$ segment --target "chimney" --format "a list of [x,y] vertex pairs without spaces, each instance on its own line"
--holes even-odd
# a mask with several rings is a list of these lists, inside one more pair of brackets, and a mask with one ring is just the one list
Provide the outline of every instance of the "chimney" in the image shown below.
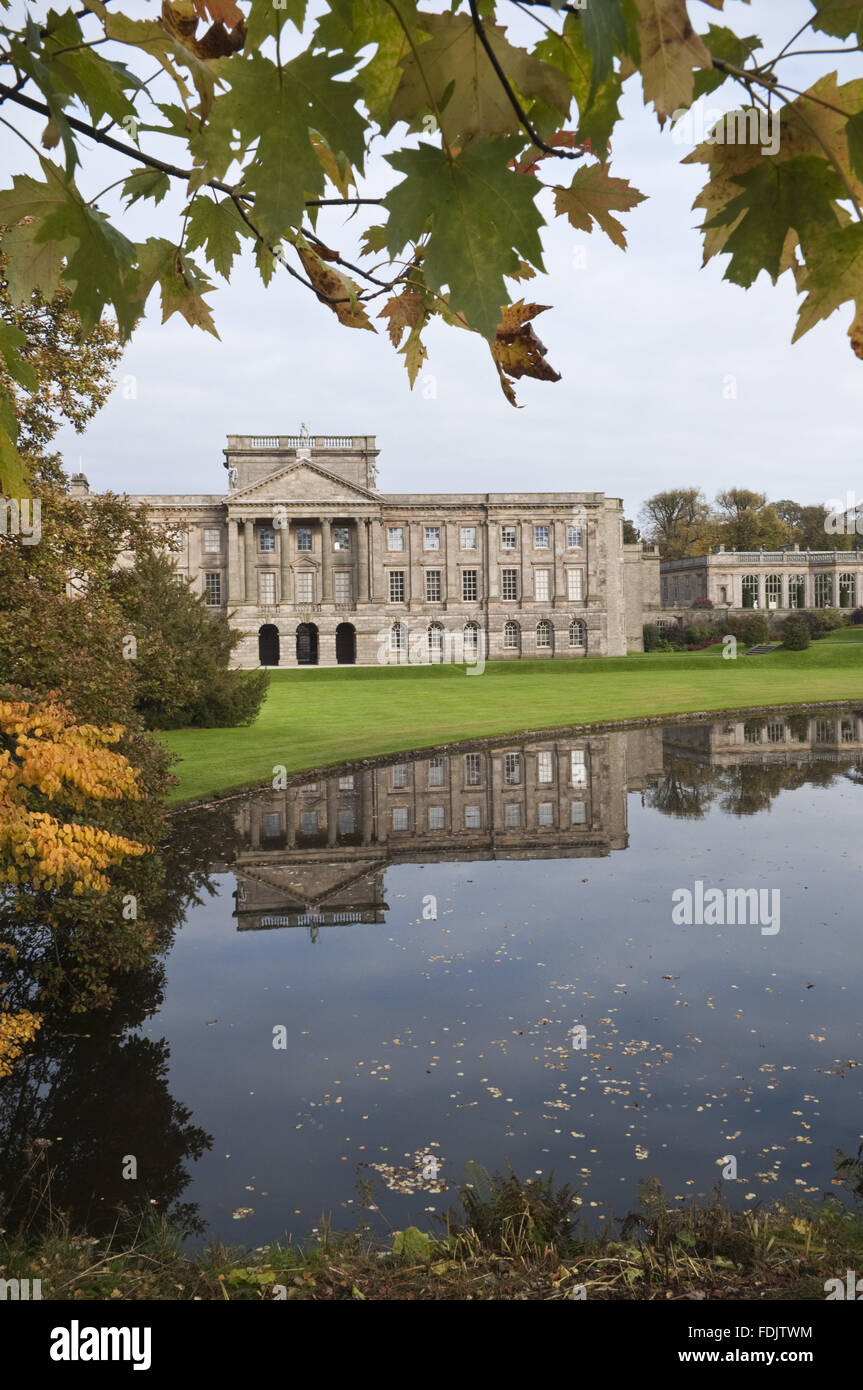
[[76,473],[71,476],[69,487],[69,494],[74,497],[81,497],[89,495],[90,491],[88,480],[86,476],[82,473]]

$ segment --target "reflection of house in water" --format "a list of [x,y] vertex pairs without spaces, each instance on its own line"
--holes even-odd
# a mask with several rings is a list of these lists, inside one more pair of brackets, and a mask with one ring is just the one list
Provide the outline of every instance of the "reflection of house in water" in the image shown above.
[[700,763],[717,767],[745,764],[803,764],[814,760],[844,762],[863,753],[863,712],[842,710],[812,715],[803,713],[796,715],[783,714],[745,719],[719,720],[715,724],[682,725],[666,728],[662,741],[666,755],[685,757]]
[[384,874],[389,864],[446,861],[596,857],[627,847],[627,791],[639,789],[662,772],[661,730],[613,732],[582,738],[541,740],[390,763],[260,794],[242,803],[236,825],[247,844],[228,868],[236,875],[236,914],[240,930],[293,926],[310,926],[314,937],[319,926],[385,921]]

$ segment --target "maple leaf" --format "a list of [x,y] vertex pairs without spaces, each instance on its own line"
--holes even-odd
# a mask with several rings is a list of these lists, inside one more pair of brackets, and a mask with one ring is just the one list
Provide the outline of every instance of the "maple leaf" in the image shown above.
[[590,84],[588,90],[591,103],[599,88],[613,73],[613,63],[615,55],[626,50],[631,41],[631,35],[623,0],[608,0],[602,4],[588,4],[579,18],[586,46],[591,56]]
[[678,108],[689,106],[693,100],[694,68],[712,68],[711,56],[702,39],[695,33],[687,12],[686,0],[636,0],[639,15],[638,30],[641,52],[641,69],[645,104],[652,101],[661,125]]
[[832,232],[819,246],[817,263],[804,271],[798,279],[798,287],[807,294],[799,310],[798,319],[792,341],[797,341],[818,322],[826,318],[845,302],[851,300],[855,301],[855,315],[848,332],[853,350],[859,358],[863,358],[863,224],[856,222]]
[[843,39],[856,35],[859,44],[863,44],[863,8],[859,0],[811,0],[818,14],[810,21],[814,30]]
[[519,301],[515,304],[504,306],[494,342],[489,344],[504,394],[512,406],[518,406],[510,380],[526,376],[545,381],[559,381],[560,376],[545,359],[547,350],[535,333],[530,321],[551,306]]
[[448,284],[452,309],[463,314],[468,323],[490,340],[495,337],[501,306],[507,299],[503,277],[518,271],[522,257],[543,271],[539,228],[543,220],[534,200],[541,188],[537,180],[502,167],[501,156],[515,153],[512,142],[490,141],[468,146],[456,156],[424,142],[418,148],[386,156],[390,164],[407,177],[387,194],[383,201],[390,214],[387,229],[389,254],[396,256],[408,241],[417,241],[428,230],[423,271],[428,285],[441,292]]
[[251,238],[253,234],[240,215],[232,199],[227,198],[217,201],[208,196],[196,196],[187,209],[185,248],[188,252],[204,245],[207,258],[220,275],[229,278],[234,259],[240,251],[240,238]]
[[327,263],[318,252],[301,237],[297,237],[294,242],[299,256],[313,286],[323,300],[345,326],[376,332],[358,298],[359,288],[355,282]]
[[194,9],[203,21],[208,16],[215,22],[224,24],[229,28],[235,28],[243,19],[243,14],[234,0],[193,0]]
[[644,201],[646,196],[631,186],[627,180],[611,176],[607,164],[595,164],[579,168],[572,180],[569,188],[555,187],[555,210],[558,215],[565,214],[573,227],[590,232],[594,220],[616,245],[625,250],[627,244],[623,225],[611,214],[612,210],[625,211]]
[[191,326],[198,326],[218,338],[209,307],[202,296],[213,288],[188,256],[184,256],[175,245],[163,238],[151,238],[137,247],[137,265],[128,275],[128,292],[135,305],[136,316],[142,314],[149,292],[157,282],[160,287],[163,324],[174,312],[179,312]]
[[614,126],[619,118],[618,104],[622,89],[620,76],[610,69],[601,82],[596,79],[596,61],[590,49],[583,25],[574,16],[567,13],[561,34],[551,33],[537,45],[537,54],[564,71],[578,106],[579,115],[575,143],[595,150],[597,157],[603,158]]
[[[390,120],[411,122],[418,115],[428,111],[438,120],[446,144],[465,144],[494,135],[520,133],[522,125],[481,43],[470,15],[422,14],[420,24],[431,35],[400,61],[404,74],[390,106]],[[566,78],[558,70],[508,43],[502,26],[485,25],[485,33],[499,63],[511,83],[521,94],[536,98],[566,116],[572,100]]]
[[423,295],[409,285],[400,294],[390,298],[377,316],[388,320],[387,327],[390,339],[394,347],[398,347],[405,329],[412,329],[427,319],[427,312]]
[[127,208],[141,198],[152,198],[156,207],[163,200],[170,188],[170,182],[168,176],[160,170],[148,168],[143,168],[135,171],[126,178],[123,185],[123,197],[127,199]]

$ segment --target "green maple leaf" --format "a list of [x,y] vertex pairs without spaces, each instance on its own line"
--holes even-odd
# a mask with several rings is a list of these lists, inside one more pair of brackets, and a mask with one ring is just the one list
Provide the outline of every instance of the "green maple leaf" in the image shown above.
[[13,380],[26,389],[32,391],[36,389],[38,384],[36,375],[31,364],[21,356],[20,349],[26,342],[26,333],[0,318],[0,352],[5,362],[6,368]]
[[[41,223],[35,219],[7,227],[2,236],[2,247],[8,258],[5,274],[12,303],[18,305],[25,303],[35,290],[47,301],[51,301],[60,283],[66,244],[54,241],[37,241]],[[0,194],[0,204],[4,195]]]
[[855,222],[835,230],[819,244],[817,259],[799,278],[798,288],[807,295],[799,309],[798,320],[792,341],[797,341],[818,322],[826,318],[845,302],[852,300],[857,304],[855,318],[849,330],[854,349],[858,356],[863,356],[863,224]]
[[227,279],[230,275],[233,262],[240,249],[240,239],[252,237],[253,233],[243,221],[233,201],[229,197],[217,202],[209,196],[198,196],[189,204],[185,244],[185,248],[188,252],[204,245],[207,258],[217,271]]
[[534,201],[542,186],[532,177],[514,173],[505,166],[517,149],[517,142],[496,140],[470,145],[454,157],[428,143],[386,157],[393,167],[407,176],[383,200],[390,214],[386,230],[389,254],[397,255],[405,245],[428,232],[423,268],[427,283],[439,293],[448,284],[451,309],[464,315],[469,325],[491,340],[495,337],[502,306],[509,301],[503,277],[518,272],[521,257],[543,270],[539,231],[543,219]]
[[[437,117],[446,143],[465,143],[499,134],[516,134],[523,127],[481,43],[470,15],[422,14],[420,24],[431,35],[401,61],[404,74],[391,104],[389,120],[411,122],[420,114],[429,113]],[[486,24],[485,33],[499,63],[511,83],[523,96],[534,98],[566,117],[572,100],[569,85],[562,72],[507,42],[503,27]]]
[[584,40],[592,58],[591,81],[588,98],[592,101],[601,84],[612,74],[614,56],[633,49],[636,16],[633,5],[626,0],[606,0],[601,4],[587,4],[578,19],[583,28]]
[[246,21],[246,37],[243,49],[248,53],[256,52],[267,39],[279,36],[284,25],[290,20],[299,31],[303,27],[308,0],[282,0],[278,8],[274,5],[273,0],[251,0],[251,6]]
[[127,292],[134,305],[136,318],[143,312],[149,293],[157,282],[160,287],[163,324],[174,312],[180,312],[190,325],[200,327],[218,338],[209,307],[202,296],[213,288],[188,256],[184,255],[174,244],[163,238],[151,238],[136,247],[137,264],[127,277]]
[[550,34],[537,45],[537,54],[561,69],[565,73],[578,106],[579,116],[575,144],[588,144],[592,152],[600,159],[605,159],[611,133],[619,117],[618,103],[622,92],[621,77],[612,71],[600,82],[595,81],[594,61],[586,39],[583,24],[571,14],[567,14],[561,34]]
[[123,186],[123,197],[127,199],[127,207],[131,206],[136,201],[143,198],[152,198],[156,207],[167,194],[170,188],[170,181],[167,175],[160,170],[148,168],[143,168],[135,171],[125,179]]
[[858,42],[863,44],[863,5],[860,0],[811,0],[818,14],[811,21],[814,30],[843,39],[856,35]]
[[863,181],[863,112],[859,112],[849,117],[845,127],[849,161],[851,167],[859,179]]
[[0,427],[0,492],[6,495],[21,498],[29,495],[24,461],[18,452],[13,439],[4,427]]
[[555,209],[558,215],[565,214],[573,227],[590,232],[594,220],[616,245],[625,250],[627,244],[623,225],[612,214],[612,210],[621,211],[630,209],[645,199],[646,195],[633,188],[626,179],[611,176],[607,165],[601,163],[582,167],[577,171],[568,188],[559,187],[555,188]]
[[826,160],[811,156],[801,156],[782,162],[763,156],[755,168],[732,179],[744,190],[703,225],[707,228],[736,223],[722,248],[732,256],[723,278],[747,288],[753,283],[762,269],[766,269],[774,282],[780,273],[783,250],[789,230],[794,230],[804,250],[839,223],[832,202],[845,194],[845,186],[838,174]]
[[[745,37],[738,36],[731,28],[710,24],[706,33],[702,37],[711,55],[735,66],[742,68],[753,52],[764,45],[756,34]],[[729,79],[729,74],[717,69],[698,70],[694,76],[693,99],[697,99],[712,92]]]

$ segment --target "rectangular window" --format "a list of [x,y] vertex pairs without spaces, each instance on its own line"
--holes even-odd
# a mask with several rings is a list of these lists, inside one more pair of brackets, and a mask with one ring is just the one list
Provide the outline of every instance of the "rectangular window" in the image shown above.
[[539,783],[551,783],[553,780],[553,754],[549,751],[540,751],[537,756],[537,779]]
[[338,831],[339,835],[351,835],[355,833],[356,825],[355,814],[352,809],[339,810],[337,819]]
[[314,590],[315,576],[311,573],[301,573],[296,576],[296,600],[298,604],[309,604],[314,602]]
[[400,603],[405,601],[405,572],[401,570],[389,571],[389,599],[390,603]]
[[340,571],[336,571],[334,575],[334,597],[336,603],[348,603],[352,602],[352,576],[350,572]]
[[502,572],[502,599],[505,601],[513,601],[518,599],[518,571],[515,569],[504,569]]
[[587,772],[585,760],[585,751],[580,749],[571,751],[571,778],[573,787],[585,787],[587,784]]
[[567,532],[567,545],[569,549],[581,548],[583,544],[583,530],[581,526],[577,525],[569,525]]
[[504,817],[505,827],[508,829],[520,828],[522,821],[522,808],[520,803],[511,803],[504,806]]
[[554,824],[554,802],[544,802],[538,804],[538,824],[542,827],[552,827]]
[[389,551],[404,551],[404,531],[402,527],[388,527],[388,543],[387,547]]
[[505,756],[505,783],[508,785],[520,785],[521,781],[521,759],[519,753],[507,753]]
[[408,764],[392,765],[392,789],[404,788],[408,786]]
[[445,815],[443,807],[428,807],[428,827],[430,831],[435,830],[441,830],[445,829]]
[[339,790],[354,790],[354,775],[345,775],[338,778],[338,786]]
[[407,807],[393,807],[392,814],[393,830],[398,831],[407,831],[409,828],[409,811]]
[[204,589],[205,601],[208,606],[221,606],[221,575],[218,571],[213,573],[206,573],[204,577]]
[[515,525],[501,525],[501,549],[515,549],[517,544],[517,534]]
[[586,804],[583,802],[571,802],[571,825],[582,825],[586,824]]
[[426,602],[441,602],[441,570],[427,570],[425,573]]
[[276,577],[274,573],[267,573],[265,572],[258,575],[258,591],[259,603],[263,605],[271,605],[276,603]]
[[477,547],[477,528],[474,526],[463,526],[460,530],[460,546],[461,550],[475,550]]
[[295,534],[296,536],[296,550],[302,552],[312,552],[312,532],[310,527],[297,527]]
[[583,571],[571,569],[567,571],[568,594],[569,600],[576,601],[581,601],[583,598]]
[[548,601],[549,597],[549,570],[536,570],[534,573],[534,598],[541,601]]
[[472,786],[477,786],[482,784],[482,775],[481,754],[477,753],[470,753],[465,755],[465,780],[467,785]]
[[433,550],[435,551],[440,549],[440,526],[426,526],[424,529],[424,549],[428,551]]
[[443,757],[430,759],[428,763],[428,787],[440,787],[444,786],[445,765]]
[[301,834],[308,836],[312,836],[317,835],[319,828],[319,820],[317,811],[303,811],[301,814]]
[[550,529],[548,525],[543,524],[534,526],[534,549],[544,549],[549,548],[550,538]]
[[205,553],[220,553],[221,549],[221,530],[217,528],[204,528],[203,537],[203,549]]
[[464,806],[464,823],[466,829],[481,828],[482,824],[481,811],[481,807],[477,805]]
[[260,529],[259,538],[259,548],[261,552],[275,552],[275,530],[270,527],[264,527]]
[[279,838],[282,834],[282,817],[280,812],[266,812],[263,818],[263,839],[272,839]]
[[350,548],[350,531],[348,526],[335,526],[332,528],[333,546],[334,550],[339,551],[348,551]]
[[466,602],[476,601],[478,598],[478,570],[464,570],[462,573],[462,599]]

